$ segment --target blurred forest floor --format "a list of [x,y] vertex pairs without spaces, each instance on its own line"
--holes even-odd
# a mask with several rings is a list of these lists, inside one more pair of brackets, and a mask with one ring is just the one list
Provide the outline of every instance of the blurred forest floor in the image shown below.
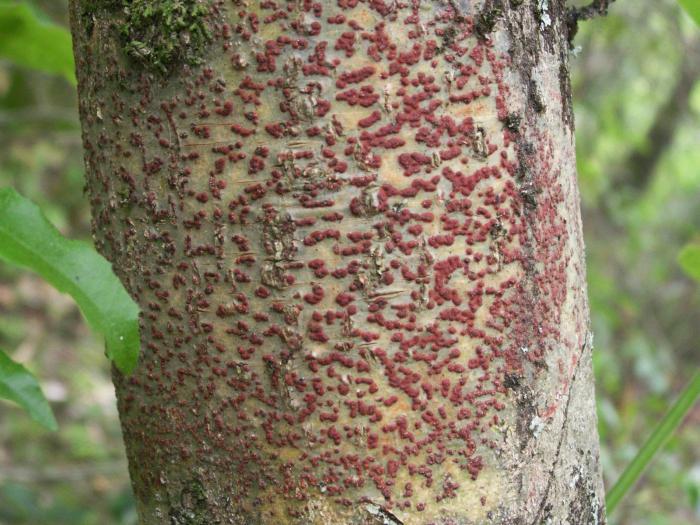
[[[589,286],[595,342],[595,362],[602,455],[606,484],[611,485],[692,373],[699,360],[700,288],[682,274],[675,260],[680,247],[700,234],[700,32],[671,0],[617,0],[606,18],[581,24],[571,62],[576,109],[578,161],[583,204]],[[108,363],[98,340],[91,336],[73,303],[30,274],[0,264],[0,345],[36,372],[59,420],[60,432],[50,435],[12,405],[0,404],[0,525],[123,525],[136,523]],[[90,238],[90,217],[83,191],[82,151],[75,90],[65,80],[0,62],[0,186],[11,185],[38,203],[62,232],[73,238]],[[700,525],[700,406],[696,408],[612,519],[614,525]],[[57,22],[66,25],[67,0],[33,0],[33,4]]]

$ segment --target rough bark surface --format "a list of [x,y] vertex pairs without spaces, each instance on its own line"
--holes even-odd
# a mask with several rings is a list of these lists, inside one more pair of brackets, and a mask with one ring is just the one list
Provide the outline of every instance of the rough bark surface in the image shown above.
[[604,524],[582,241],[576,178],[567,57],[566,15],[564,1],[241,0],[71,0],[87,173],[96,242],[143,310],[141,360],[133,377],[114,376],[134,491],[142,524],[320,524],[333,525]]

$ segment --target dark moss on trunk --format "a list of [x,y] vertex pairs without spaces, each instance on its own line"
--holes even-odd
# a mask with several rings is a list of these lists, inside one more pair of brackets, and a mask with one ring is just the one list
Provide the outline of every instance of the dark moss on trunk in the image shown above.
[[112,18],[122,44],[124,53],[145,67],[163,74],[169,73],[173,68],[185,65],[197,65],[203,63],[203,56],[212,38],[211,26],[213,16],[211,0],[87,0],[82,3],[81,16],[85,21],[90,33],[94,26],[93,17]]

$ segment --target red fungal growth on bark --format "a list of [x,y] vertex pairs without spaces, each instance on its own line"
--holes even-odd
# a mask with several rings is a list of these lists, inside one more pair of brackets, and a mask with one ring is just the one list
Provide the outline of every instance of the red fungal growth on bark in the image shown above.
[[340,294],[336,297],[336,303],[343,307],[346,306],[352,302],[355,298],[352,294],[346,293],[345,292]]
[[[128,141],[141,167],[119,160],[107,170],[101,149],[116,148],[106,140],[87,149],[94,177],[121,174],[99,184],[118,188],[129,207],[93,197],[100,249],[113,259],[144,274],[129,286],[145,307],[143,373],[124,381],[120,403],[126,429],[142,424],[145,412],[164,414],[144,440],[159,451],[178,447],[178,439],[217,450],[212,459],[240,473],[241,493],[265,495],[269,486],[291,501],[317,490],[354,505],[360,494],[375,492],[387,507],[405,504],[425,511],[425,502],[410,500],[415,489],[437,501],[454,498],[494,460],[500,413],[510,402],[508,388],[530,362],[541,366],[550,341],[558,341],[559,313],[566,298],[568,229],[557,211],[565,198],[545,135],[537,137],[538,150],[526,149],[515,134],[483,123],[507,118],[510,100],[501,78],[509,60],[472,34],[472,19],[455,16],[449,2],[422,10],[418,2],[339,0],[335,2],[262,2],[237,5],[221,34],[241,45],[225,46],[227,73],[207,68],[186,78],[183,98],[155,106],[158,90],[145,84],[142,105],[128,112]],[[462,476],[458,481],[438,477],[440,464],[449,461]],[[136,400],[145,392],[157,392],[158,403],[142,407]],[[125,235],[107,234],[116,222],[132,225]],[[202,442],[193,443],[201,428],[212,429]],[[195,414],[196,423],[184,423],[183,412]],[[168,417],[183,425],[174,436]],[[141,207],[133,220],[127,214],[130,206]],[[553,415],[555,406],[544,409],[541,418]],[[280,468],[279,456],[295,458]],[[173,115],[187,123],[179,130]]]
[[381,115],[379,111],[375,111],[369,116],[359,120],[358,125],[363,128],[367,128],[371,126],[375,123],[381,120]]
[[420,172],[422,167],[426,165],[430,165],[432,158],[422,153],[402,153],[399,157],[398,162],[404,169],[404,175],[409,176]]
[[351,89],[338,93],[335,98],[339,101],[344,101],[351,106],[358,105],[367,108],[373,106],[380,98],[379,94],[375,93],[373,86],[362,86],[359,90]]
[[354,49],[355,39],[355,32],[343,32],[340,36],[336,41],[334,46],[335,50],[344,50],[346,58],[352,57],[355,51]]
[[356,70],[344,73],[342,73],[336,83],[336,87],[342,89],[346,88],[348,84],[359,83],[371,77],[375,72],[375,68],[372,66],[366,66]]

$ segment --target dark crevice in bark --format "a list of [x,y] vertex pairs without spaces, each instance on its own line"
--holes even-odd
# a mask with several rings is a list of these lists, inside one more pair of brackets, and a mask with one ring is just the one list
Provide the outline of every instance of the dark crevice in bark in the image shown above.
[[[589,479],[579,473],[574,486],[575,490],[575,497],[571,500],[567,517],[568,523],[575,525],[587,525],[604,523],[605,514],[604,507],[600,505],[595,504],[596,498],[595,489],[591,484]],[[587,461],[586,454],[582,450],[578,450],[582,465]]]
[[575,123],[571,79],[568,62],[569,56],[565,48],[562,48],[560,54],[559,82],[562,101],[562,117],[565,125],[573,135],[575,129]]
[[569,417],[569,408],[573,397],[572,392],[576,383],[577,375],[582,363],[589,354],[586,344],[582,349],[582,353],[572,375],[568,390],[566,404],[564,408],[563,420],[559,435],[559,439],[550,471],[548,475],[548,481],[540,505],[533,521],[531,525],[539,525],[546,517],[549,495],[555,477],[556,467],[560,460],[562,445],[568,429]]
[[[512,36],[511,55],[527,89],[529,107],[536,115],[546,111],[546,102],[532,74],[539,62],[542,50],[554,52],[559,49],[560,65],[559,73],[560,87],[563,107],[562,116],[564,123],[569,130],[573,131],[573,112],[571,100],[571,89],[568,66],[568,56],[565,46],[560,45],[558,35],[562,33],[561,27],[565,25],[567,13],[564,2],[560,0],[548,2],[541,5],[536,2],[528,5],[518,2],[516,6],[512,0],[506,18],[507,29]],[[531,16],[540,31],[527,31],[527,27],[531,26],[534,22],[524,23]],[[487,2],[484,7],[501,4]]]
[[366,512],[370,515],[374,522],[378,525],[404,525],[404,522],[399,519],[395,515],[384,508],[373,504],[365,506]]

